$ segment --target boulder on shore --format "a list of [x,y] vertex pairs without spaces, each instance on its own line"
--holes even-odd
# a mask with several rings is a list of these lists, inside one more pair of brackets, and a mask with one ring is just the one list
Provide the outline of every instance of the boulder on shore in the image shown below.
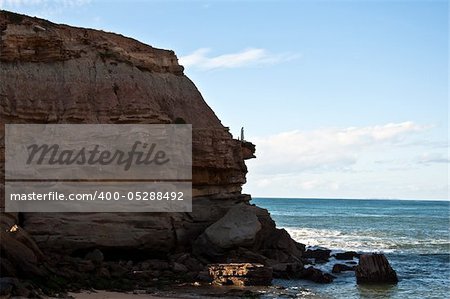
[[347,252],[337,253],[335,254],[335,258],[338,260],[351,260],[355,257],[359,257],[360,255],[360,254],[354,251],[345,251]]
[[367,283],[390,283],[394,284],[398,282],[397,275],[395,271],[390,265],[386,257],[382,254],[364,254],[360,256],[359,263],[357,267],[355,272],[357,281],[358,284]]

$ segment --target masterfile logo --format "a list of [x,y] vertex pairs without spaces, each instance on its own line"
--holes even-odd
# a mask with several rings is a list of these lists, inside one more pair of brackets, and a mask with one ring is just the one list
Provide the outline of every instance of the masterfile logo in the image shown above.
[[[69,149],[61,150],[58,144],[49,145],[47,144],[33,144],[27,147],[29,154],[26,164],[32,164],[33,162],[37,165],[43,164],[44,160],[51,165],[59,164],[60,165],[72,165],[70,164],[82,165],[86,164],[91,165],[108,165],[112,164],[123,165],[125,172],[129,170],[133,162],[137,165],[143,164],[146,165],[163,165],[170,161],[170,158],[167,158],[164,150],[155,150],[158,144],[152,143],[149,147],[148,143],[144,143],[140,141],[135,141],[131,149],[127,152],[115,149],[114,153],[109,150],[99,150],[100,145],[96,145],[91,149],[87,149],[83,146],[80,150],[74,149]],[[139,147],[143,147],[140,152]]]

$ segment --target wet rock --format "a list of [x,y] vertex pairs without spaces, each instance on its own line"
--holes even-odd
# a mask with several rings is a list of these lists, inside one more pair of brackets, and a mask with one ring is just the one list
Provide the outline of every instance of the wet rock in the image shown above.
[[296,242],[291,238],[288,232],[284,229],[278,229],[271,225],[274,222],[269,220],[263,215],[259,218],[263,224],[263,228],[260,235],[258,236],[261,240],[262,244],[261,245],[262,250],[261,251],[262,254],[271,259],[275,260],[279,262],[289,262],[298,261],[301,259],[304,249],[304,245]]
[[224,285],[247,286],[257,286],[270,285],[272,280],[272,268],[259,264],[243,263],[231,263],[229,264],[217,264],[209,265],[209,273],[213,281],[211,282],[215,285]]
[[328,262],[330,257],[331,251],[332,250],[324,249],[309,249],[305,251],[303,255],[304,258],[314,258],[316,262]]
[[351,260],[356,257],[358,257],[361,255],[354,251],[346,251],[348,252],[338,253],[337,253],[334,255],[337,260]]
[[398,282],[398,278],[396,272],[390,265],[386,257],[382,254],[362,254],[359,259],[359,263],[355,271],[357,282],[358,284],[369,283],[389,283],[394,284]]
[[332,269],[332,273],[340,273],[346,271],[354,271],[356,267],[357,266],[350,266],[343,264],[335,264]]
[[331,283],[335,277],[331,274],[325,273],[320,270],[313,267],[309,267],[305,269],[300,273],[299,278],[310,280],[317,283]]

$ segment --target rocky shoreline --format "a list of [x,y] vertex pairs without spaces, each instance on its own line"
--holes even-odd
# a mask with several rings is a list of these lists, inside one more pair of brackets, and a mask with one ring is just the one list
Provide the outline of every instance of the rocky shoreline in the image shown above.
[[[396,274],[382,254],[367,254],[350,251],[332,254],[328,249],[307,249],[300,263],[277,264],[272,267],[254,263],[240,263],[204,264],[190,253],[180,253],[171,255],[166,259],[151,259],[140,261],[127,260],[106,261],[103,254],[98,248],[81,257],[71,257],[53,254],[45,257],[45,262],[39,268],[42,273],[33,273],[33,277],[25,278],[0,277],[0,294],[6,298],[18,296],[22,297],[37,298],[55,297],[62,298],[94,298],[99,290],[147,298],[162,297],[178,298],[213,297],[233,298],[240,297],[260,297],[268,294],[290,298],[296,298],[298,293],[281,286],[272,284],[272,280],[276,278],[298,281],[300,288],[303,280],[309,280],[319,284],[330,283],[342,272],[350,271],[355,272],[356,283],[394,284],[398,282]],[[331,259],[335,259],[331,271],[316,266],[329,263]],[[107,293],[105,298],[112,296]]]
[[[0,120],[0,215],[1,261],[0,295],[8,298],[13,296],[39,298],[49,296],[67,297],[69,292],[78,292],[82,290],[102,290],[152,293],[160,296],[164,291],[200,294],[199,290],[226,296],[257,296],[260,291],[283,292],[281,288],[262,286],[270,284],[272,278],[305,279],[320,283],[330,283],[334,276],[312,266],[330,258],[330,250],[306,250],[304,245],[293,240],[286,230],[277,228],[268,211],[251,204],[251,196],[241,193],[247,171],[244,160],[254,158],[255,147],[251,142],[235,140],[206,103],[193,83],[184,74],[184,70],[173,51],[158,49],[121,35],[96,30],[56,24],[40,19],[0,10],[1,43],[0,48]],[[50,123],[161,124],[184,123],[192,124],[192,141],[193,165],[192,169],[193,213],[8,213],[4,212],[5,166],[5,125],[9,123]],[[334,273],[355,270],[355,265],[349,262],[335,266]],[[344,253],[335,259],[354,259],[356,253]],[[393,279],[392,270],[382,272]],[[213,288],[211,284],[235,286]],[[362,275],[371,276],[369,272],[361,270]],[[383,260],[375,265],[383,266]]]

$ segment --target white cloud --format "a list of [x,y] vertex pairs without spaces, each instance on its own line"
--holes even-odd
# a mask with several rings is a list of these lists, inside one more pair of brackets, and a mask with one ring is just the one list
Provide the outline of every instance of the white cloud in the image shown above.
[[425,130],[428,126],[421,126],[411,122],[401,122],[374,126],[342,128],[326,128],[309,131],[295,131],[285,132],[266,137],[256,138],[252,140],[257,146],[257,159],[249,163],[255,173],[273,173],[285,174],[308,171],[323,171],[338,170],[342,171],[351,170],[351,166],[363,157],[365,151],[380,145],[400,145],[407,135]]
[[[447,178],[448,156],[443,149],[436,149],[432,143],[423,143],[418,141],[429,139],[433,134],[431,126],[421,125],[409,121],[370,126],[342,128],[324,128],[312,130],[298,130],[281,133],[265,137],[249,138],[256,146],[256,158],[246,162],[249,168],[244,192],[257,196],[282,197],[352,198],[409,198],[440,199],[447,198],[448,182]],[[417,154],[423,152],[422,156]]]
[[288,54],[289,53],[273,54],[266,50],[265,49],[253,48],[246,49],[236,53],[224,54],[217,56],[208,56],[211,50],[208,48],[201,48],[188,55],[179,58],[180,64],[186,67],[195,67],[206,70],[225,68],[235,68],[249,66],[254,66],[272,64],[287,61],[298,58],[298,55]]

